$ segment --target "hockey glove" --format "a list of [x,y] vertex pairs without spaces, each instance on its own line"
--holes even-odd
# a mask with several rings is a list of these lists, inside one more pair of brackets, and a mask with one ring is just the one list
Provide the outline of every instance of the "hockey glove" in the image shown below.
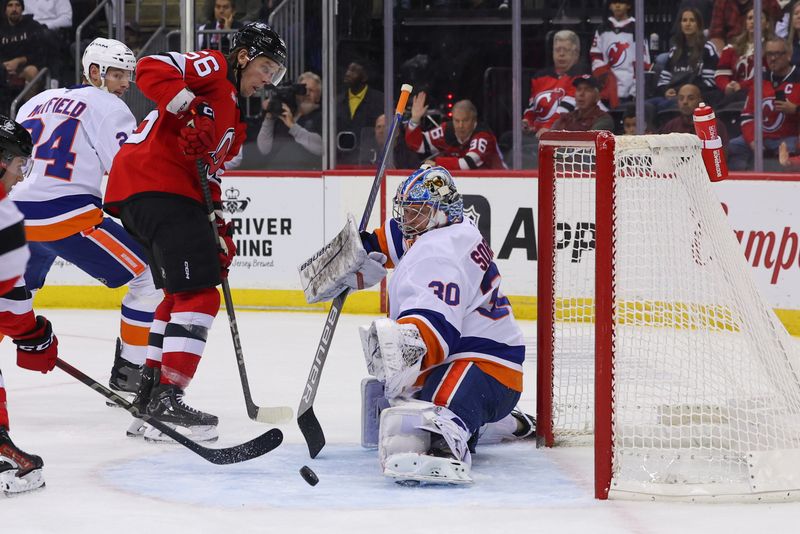
[[215,212],[215,221],[218,234],[219,250],[219,258],[221,269],[221,277],[227,278],[230,266],[236,254],[237,250],[236,246],[232,238],[232,222],[226,222],[219,212]]
[[214,111],[206,101],[200,97],[196,97],[191,103],[188,110],[178,118],[185,121],[178,137],[177,142],[185,157],[193,160],[202,159],[208,163],[212,163],[209,153],[216,149],[214,115]]
[[13,341],[17,346],[17,363],[19,367],[44,373],[51,371],[55,366],[57,355],[58,339],[53,333],[51,324],[44,316],[36,316],[36,327]]

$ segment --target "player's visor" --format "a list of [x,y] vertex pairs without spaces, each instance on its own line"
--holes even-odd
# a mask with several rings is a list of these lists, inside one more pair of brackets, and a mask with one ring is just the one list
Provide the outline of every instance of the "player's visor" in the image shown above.
[[283,78],[286,73],[286,68],[265,55],[257,57],[264,57],[267,61],[257,63],[252,65],[260,70],[262,74],[268,76],[270,81],[267,83],[277,86]]
[[21,156],[5,156],[2,160],[2,165],[6,172],[19,176],[23,179],[28,177],[33,167],[33,158]]

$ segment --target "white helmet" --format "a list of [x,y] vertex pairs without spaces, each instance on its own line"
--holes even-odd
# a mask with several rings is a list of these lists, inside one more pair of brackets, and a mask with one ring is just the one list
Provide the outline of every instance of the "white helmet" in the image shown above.
[[82,58],[83,74],[86,79],[90,81],[89,71],[92,64],[97,64],[100,70],[101,88],[105,88],[105,75],[108,68],[112,67],[133,72],[136,65],[136,58],[132,51],[123,43],[114,39],[100,38],[96,38],[89,44],[85,50]]

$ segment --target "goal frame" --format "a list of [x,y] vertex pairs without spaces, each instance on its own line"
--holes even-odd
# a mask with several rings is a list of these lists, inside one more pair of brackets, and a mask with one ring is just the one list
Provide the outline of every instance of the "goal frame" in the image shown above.
[[538,224],[539,228],[537,290],[537,446],[553,447],[554,443],[553,422],[553,354],[554,290],[553,277],[556,246],[555,237],[555,181],[554,150],[559,147],[595,147],[596,222],[595,235],[595,370],[594,429],[595,498],[607,500],[612,479],[613,425],[614,311],[614,198],[614,160],[615,138],[609,131],[572,132],[551,131],[544,134],[539,142]]

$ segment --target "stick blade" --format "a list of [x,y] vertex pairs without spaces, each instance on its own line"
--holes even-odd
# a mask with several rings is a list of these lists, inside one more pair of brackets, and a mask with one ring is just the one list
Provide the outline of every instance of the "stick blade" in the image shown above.
[[294,412],[292,408],[287,406],[280,406],[276,407],[259,407],[256,411],[255,417],[251,418],[254,420],[261,423],[274,424],[282,424],[291,421],[294,416]]
[[271,429],[263,434],[245,443],[236,446],[220,449],[207,449],[207,454],[203,455],[208,461],[220,465],[225,465],[237,463],[253,459],[263,455],[277,448],[283,442],[283,433],[278,429]]
[[308,446],[310,456],[312,459],[316,457],[325,445],[325,437],[321,426],[313,411],[313,406],[310,406],[306,411],[300,414],[297,418],[298,425]]

